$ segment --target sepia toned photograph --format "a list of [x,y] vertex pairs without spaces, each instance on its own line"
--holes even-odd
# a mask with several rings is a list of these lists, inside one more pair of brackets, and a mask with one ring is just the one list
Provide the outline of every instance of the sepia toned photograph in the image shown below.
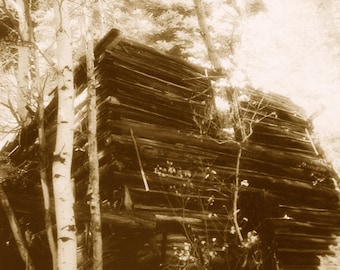
[[340,270],[340,0],[28,0],[0,0],[0,270]]

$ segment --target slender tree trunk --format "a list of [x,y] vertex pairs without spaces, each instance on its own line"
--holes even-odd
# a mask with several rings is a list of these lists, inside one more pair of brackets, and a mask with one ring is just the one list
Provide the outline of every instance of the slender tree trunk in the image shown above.
[[207,49],[209,58],[214,69],[221,74],[225,74],[225,71],[221,63],[220,58],[218,55],[212,39],[210,35],[206,20],[205,12],[202,0],[193,0],[194,3],[197,16],[198,22],[203,40]]
[[107,30],[106,32],[106,26],[105,13],[103,4],[103,0],[98,0],[99,10],[100,15],[101,29],[100,27],[101,37],[102,37],[106,34]]
[[1,204],[8,219],[11,230],[12,230],[13,236],[16,242],[20,255],[22,259],[26,264],[27,269],[31,270],[35,269],[33,265],[32,260],[30,256],[23,236],[20,229],[18,222],[10,205],[9,201],[1,183],[0,184],[0,198]]
[[93,254],[93,270],[103,270],[102,242],[100,201],[99,184],[99,167],[97,149],[97,121],[96,98],[96,82],[94,62],[94,54],[93,35],[91,18],[92,20],[91,5],[91,0],[85,0],[85,5],[86,51],[87,82],[88,94],[88,146],[89,168],[89,180],[90,202],[91,223],[91,227]]
[[[211,63],[214,69],[222,76],[228,77],[228,73],[223,66],[220,60],[221,56],[218,55],[216,48],[210,34],[209,28],[206,22],[206,17],[203,2],[203,0],[193,0],[197,16],[198,22],[202,37],[208,52],[208,56]],[[228,60],[231,66],[230,71],[237,69],[237,65],[231,57],[227,57]],[[244,7],[244,0],[237,0],[238,3],[237,7]],[[250,82],[249,78],[244,74],[243,74],[248,82]]]
[[[34,62],[34,73],[35,89],[38,94],[38,99],[37,106],[38,104],[37,119],[38,130],[39,150],[39,171],[43,197],[44,201],[45,223],[45,227],[50,250],[52,259],[53,270],[57,270],[57,252],[56,245],[53,233],[52,211],[50,201],[50,194],[48,182],[48,176],[47,169],[48,165],[47,156],[47,149],[45,136],[44,121],[44,88],[41,84],[40,71],[38,52],[36,48],[31,50],[31,54],[33,54]],[[32,22],[28,3],[25,1],[25,9],[26,19],[28,27],[28,32],[30,37],[30,41],[32,44],[35,43],[34,30]]]
[[73,152],[74,118],[74,110],[73,106],[75,89],[73,83],[72,52],[70,26],[68,10],[68,0],[55,1],[56,32],[57,46],[58,72],[58,103],[56,143],[53,157],[52,174],[56,217],[57,229],[58,265],[58,270],[73,270],[77,269],[77,251],[76,232],[74,208],[75,199],[72,186],[71,173],[71,168]]
[[30,100],[30,91],[29,82],[31,78],[30,67],[30,51],[29,44],[30,38],[28,24],[27,22],[25,4],[23,0],[17,0],[17,11],[19,23],[19,31],[20,45],[18,48],[18,61],[17,80],[18,84],[17,93],[17,109],[19,117],[21,124],[25,125],[28,118],[28,112],[26,108],[27,105]]

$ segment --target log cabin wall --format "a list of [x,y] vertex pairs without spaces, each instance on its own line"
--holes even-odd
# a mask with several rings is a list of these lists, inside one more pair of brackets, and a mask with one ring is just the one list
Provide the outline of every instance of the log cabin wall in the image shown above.
[[[335,237],[339,232],[340,215],[339,208],[339,195],[335,184],[339,179],[329,164],[324,160],[322,151],[313,139],[313,127],[300,108],[284,97],[259,91],[251,88],[240,89],[240,104],[242,121],[251,135],[245,144],[241,144],[231,135],[223,132],[223,127],[216,111],[211,80],[204,69],[124,38],[114,28],[96,47],[98,89],[98,138],[103,219],[108,249],[112,251],[106,260],[106,265],[119,265],[119,269],[178,269],[189,263],[203,266],[208,262],[212,269],[258,269],[259,265],[264,269],[317,269],[319,262],[318,256],[332,253],[328,246],[335,243]],[[8,152],[12,163],[21,170],[21,181],[27,182],[24,192],[18,193],[13,183],[7,186],[13,204],[18,212],[29,212],[27,201],[33,201],[43,211],[38,199],[39,189],[37,170],[37,134],[34,121],[30,126],[22,130],[16,139],[5,146],[2,152]],[[75,80],[78,91],[75,103],[76,117],[73,174],[76,184],[77,218],[79,225],[88,222],[86,195],[88,171],[86,147],[86,84],[85,67],[81,65],[75,70]],[[239,194],[238,217],[244,239],[242,248],[237,242],[232,221],[232,205],[237,162],[240,166],[239,176],[241,184]],[[56,97],[46,108],[46,127],[48,143],[52,154],[55,137]],[[238,161],[240,147],[243,153]]]

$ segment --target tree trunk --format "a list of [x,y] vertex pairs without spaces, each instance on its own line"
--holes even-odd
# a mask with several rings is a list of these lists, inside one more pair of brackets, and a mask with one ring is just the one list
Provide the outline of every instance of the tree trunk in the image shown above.
[[27,124],[28,118],[28,112],[26,107],[30,100],[30,92],[29,81],[31,76],[30,69],[30,49],[28,45],[30,41],[30,38],[28,24],[26,18],[26,13],[25,4],[23,0],[18,0],[17,3],[16,10],[18,15],[19,25],[19,31],[20,45],[18,48],[18,61],[17,80],[18,84],[17,93],[17,109],[20,121],[22,125]]
[[[39,142],[39,171],[43,197],[44,201],[45,223],[45,227],[50,250],[52,259],[53,270],[57,270],[57,254],[56,245],[53,232],[52,212],[50,202],[50,194],[49,187],[47,179],[48,178],[47,169],[48,165],[47,156],[47,148],[45,136],[44,121],[44,89],[41,84],[40,71],[38,52],[36,48],[31,51],[34,61],[34,73],[35,89],[38,94],[38,100],[37,105],[38,109],[37,114],[38,138]],[[34,30],[28,3],[25,1],[25,8],[26,20],[28,28],[31,43],[35,43]]]
[[206,18],[204,8],[202,1],[203,0],[193,0],[194,3],[197,16],[198,22],[202,37],[208,52],[208,55],[212,65],[217,72],[221,74],[225,74],[225,71],[222,65],[219,57],[217,53],[212,39],[209,33],[209,30],[206,22]]
[[94,54],[93,35],[91,19],[92,19],[90,0],[85,0],[85,25],[86,31],[85,35],[86,39],[86,57],[87,77],[88,99],[88,146],[89,168],[89,182],[90,202],[91,224],[93,255],[93,270],[103,270],[102,240],[101,225],[100,195],[99,190],[99,165],[97,151],[97,121],[96,98],[96,83],[94,61]]
[[101,26],[100,29],[100,34],[101,38],[105,35],[107,31],[106,28],[107,28],[106,25],[105,12],[104,7],[103,0],[98,0],[99,9],[100,17]]
[[53,270],[57,270],[57,254],[56,245],[54,237],[53,232],[52,211],[50,203],[50,194],[48,182],[48,178],[47,169],[48,165],[47,156],[47,148],[45,136],[44,117],[44,89],[41,87],[39,67],[39,63],[36,50],[34,54],[35,70],[35,74],[36,88],[38,92],[38,115],[37,119],[38,125],[39,154],[39,171],[42,190],[43,197],[44,201],[45,227],[50,250],[52,258]]
[[23,236],[20,229],[18,222],[10,205],[9,201],[1,183],[0,184],[0,198],[1,204],[8,219],[11,230],[12,230],[13,236],[16,242],[20,255],[22,259],[25,263],[28,270],[34,270],[34,268],[31,257],[30,256]]
[[56,217],[57,229],[58,263],[58,269],[73,270],[77,269],[77,252],[76,231],[74,209],[74,205],[75,201],[71,178],[71,168],[73,152],[74,118],[74,110],[73,106],[75,89],[73,83],[72,53],[71,40],[70,25],[68,13],[68,0],[59,1],[55,0],[55,6],[56,28],[57,48],[58,70],[58,101],[57,124],[56,143],[53,157],[52,174]]

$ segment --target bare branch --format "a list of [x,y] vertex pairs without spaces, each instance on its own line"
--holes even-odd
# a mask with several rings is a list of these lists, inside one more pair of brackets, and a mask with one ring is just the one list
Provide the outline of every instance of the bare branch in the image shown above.
[[56,71],[58,69],[55,66],[55,64],[49,60],[43,51],[41,51],[41,50],[35,42],[30,43],[33,45],[31,46],[35,46],[34,47],[44,59],[51,68]]
[[17,123],[17,124],[21,126],[23,124],[21,119],[20,119],[18,114],[17,113],[17,112],[11,102],[9,98],[8,100],[8,104],[1,102],[1,106],[2,105],[10,110],[10,111],[15,119]]

